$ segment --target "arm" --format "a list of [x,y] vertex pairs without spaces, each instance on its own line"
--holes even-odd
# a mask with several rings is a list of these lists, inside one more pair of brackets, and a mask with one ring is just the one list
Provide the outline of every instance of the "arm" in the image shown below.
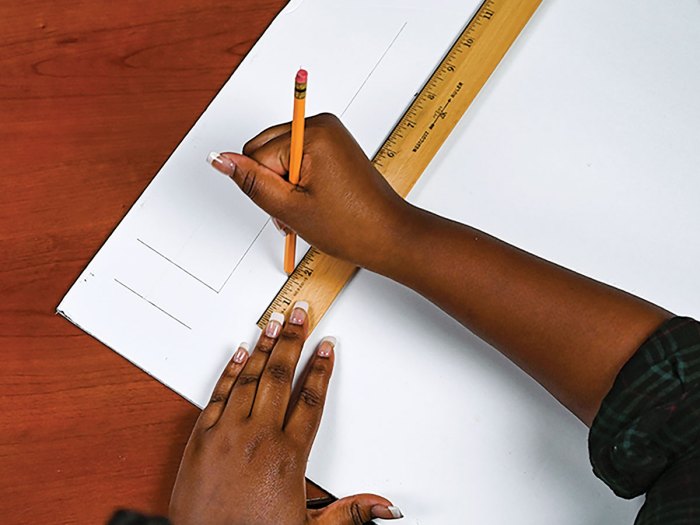
[[215,167],[232,178],[255,202],[321,250],[387,276],[416,290],[505,354],[540,383],[589,426],[621,367],[644,341],[670,314],[645,301],[587,278],[536,257],[474,229],[415,208],[399,197],[375,169],[336,117],[322,115],[308,120],[300,186],[294,187],[286,181],[290,141],[289,124],[270,128],[246,144],[243,155],[227,153],[212,162]]
[[498,349],[539,382],[584,422],[590,425],[620,369],[642,343],[670,315],[659,308],[636,297],[563,268],[527,253],[479,231],[412,207],[407,213],[409,231],[403,235],[397,254],[378,268],[381,273],[412,288],[442,308],[483,339]]

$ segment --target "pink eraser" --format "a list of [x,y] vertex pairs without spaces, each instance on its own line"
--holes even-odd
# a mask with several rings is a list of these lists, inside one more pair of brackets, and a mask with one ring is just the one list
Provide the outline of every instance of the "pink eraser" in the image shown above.
[[308,76],[308,72],[304,69],[300,69],[297,73],[295,81],[297,83],[307,83]]

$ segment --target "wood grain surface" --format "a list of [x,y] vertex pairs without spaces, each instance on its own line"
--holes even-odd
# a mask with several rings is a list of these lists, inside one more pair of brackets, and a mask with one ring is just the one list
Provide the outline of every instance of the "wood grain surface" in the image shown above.
[[5,524],[103,523],[116,507],[130,507],[153,513],[165,513],[181,454],[197,414],[196,408],[54,313],[55,307],[81,271],[283,5],[283,0],[173,0],[169,1],[31,0],[20,2],[0,1],[0,283],[2,300],[0,322],[0,513]]

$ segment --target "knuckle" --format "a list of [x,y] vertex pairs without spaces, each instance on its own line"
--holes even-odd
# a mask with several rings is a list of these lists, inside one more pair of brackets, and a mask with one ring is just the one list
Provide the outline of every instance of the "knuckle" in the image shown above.
[[252,147],[253,139],[251,139],[243,146],[242,153],[247,156],[250,156],[253,151],[252,152]]
[[334,114],[329,112],[325,112],[318,114],[315,118],[316,121],[321,124],[328,125],[337,124],[339,121],[338,117]]
[[213,404],[226,402],[228,398],[228,395],[227,395],[222,392],[214,392],[211,397],[210,400],[209,404]]
[[291,342],[303,342],[304,338],[303,328],[301,326],[289,324],[286,324],[284,329],[280,335],[280,339],[282,339]]
[[307,407],[312,408],[317,408],[323,404],[323,398],[322,394],[318,391],[312,388],[308,387],[304,387],[300,392],[300,399]]
[[254,374],[241,374],[238,379],[238,383],[243,386],[258,383],[259,379],[259,376]]
[[291,382],[292,378],[292,369],[288,365],[281,363],[273,363],[267,367],[267,371],[271,378],[278,382],[282,383]]
[[330,149],[334,146],[334,138],[332,132],[329,128],[324,126],[316,135],[315,140],[316,142],[323,151]]
[[288,478],[292,474],[299,470],[299,466],[298,462],[293,454],[289,454],[280,458],[275,466],[276,474],[277,479],[284,479]]
[[365,522],[363,518],[360,504],[357,502],[353,502],[349,508],[350,516],[352,520],[353,525],[364,525]]
[[251,170],[246,170],[243,174],[241,182],[241,188],[244,193],[252,200],[254,200],[257,193],[258,188],[257,179],[255,175]]
[[266,354],[270,354],[276,342],[276,340],[272,338],[265,337],[260,339],[254,350],[256,352],[261,352]]
[[243,447],[243,456],[247,462],[252,461],[255,456],[259,453],[263,440],[262,436],[256,435],[247,441],[246,441]]
[[334,115],[326,113],[315,117],[314,126],[309,129],[309,139],[313,142],[322,146],[326,146],[333,141],[334,130],[337,130],[340,124],[338,120]]
[[311,367],[311,372],[317,375],[324,376],[329,373],[330,369],[330,364],[329,366],[328,360],[314,360],[314,361]]

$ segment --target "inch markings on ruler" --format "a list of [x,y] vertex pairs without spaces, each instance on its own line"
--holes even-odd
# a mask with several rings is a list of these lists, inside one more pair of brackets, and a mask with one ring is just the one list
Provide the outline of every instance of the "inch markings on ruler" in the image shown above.
[[[407,195],[500,62],[505,54],[539,6],[542,0],[485,0],[462,32],[371,162],[403,198]],[[288,313],[295,300],[304,300],[310,303],[310,329],[314,328],[358,268],[311,248],[306,254],[257,322],[260,329],[266,325],[273,311]]]

